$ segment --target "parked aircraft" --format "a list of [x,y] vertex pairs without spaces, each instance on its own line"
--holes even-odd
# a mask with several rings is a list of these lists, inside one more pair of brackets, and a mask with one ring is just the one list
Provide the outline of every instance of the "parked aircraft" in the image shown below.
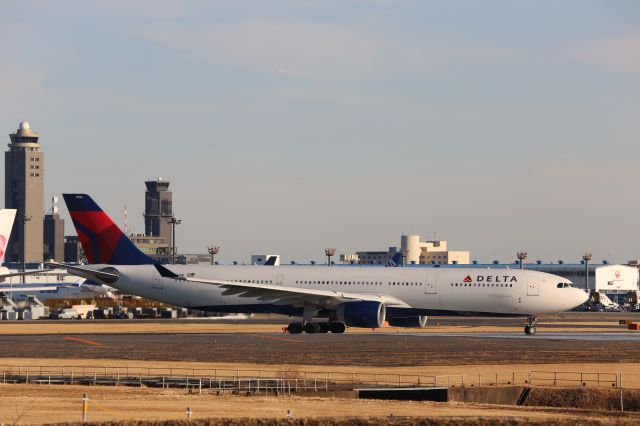
[[526,334],[536,334],[536,316],[572,309],[586,301],[587,295],[565,279],[551,274],[527,270],[455,269],[307,266],[227,266],[201,267],[194,265],[160,265],[141,252],[89,196],[84,194],[65,194],[64,198],[90,266],[51,264],[56,267],[66,267],[71,273],[102,282],[128,293],[178,306],[208,311],[235,313],[278,313],[303,318],[288,325],[289,333],[344,332],[346,326],[371,328],[382,327],[386,320],[391,326],[408,327],[425,327],[428,314],[472,313],[481,315],[527,317]]
[[[70,276],[64,269],[60,270],[41,269],[21,271],[9,269],[3,266],[0,269],[0,293],[5,295],[12,299],[25,299],[29,296],[34,296],[42,301],[52,298],[86,298],[95,297],[101,294],[110,295],[112,290],[101,284],[86,283],[84,278]],[[13,209],[0,209],[0,264],[3,263],[11,232],[14,223],[17,210]]]

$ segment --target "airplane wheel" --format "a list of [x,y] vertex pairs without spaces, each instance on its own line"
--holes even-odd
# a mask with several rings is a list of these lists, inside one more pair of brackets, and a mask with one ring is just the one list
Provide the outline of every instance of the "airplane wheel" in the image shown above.
[[530,335],[535,335],[537,330],[536,331],[536,327],[534,326],[527,325],[524,329],[525,334]]
[[328,333],[329,331],[329,323],[325,322],[320,322],[322,323],[318,323],[319,327],[319,333]]
[[293,322],[295,323],[290,323],[288,326],[288,332],[291,334],[301,334],[303,330],[303,328],[302,323],[301,323]]
[[303,326],[303,331],[308,334],[314,334],[319,332],[320,328],[318,323],[308,322]]
[[330,322],[328,326],[329,326],[329,331],[331,331],[331,333],[337,334],[344,333],[344,332],[346,328],[345,324],[341,322]]

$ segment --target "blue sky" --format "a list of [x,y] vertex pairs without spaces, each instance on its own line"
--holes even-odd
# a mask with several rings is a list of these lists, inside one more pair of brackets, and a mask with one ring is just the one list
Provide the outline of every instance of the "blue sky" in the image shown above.
[[351,1],[196,1],[174,2],[152,1],[2,1],[0,7],[0,128],[11,134],[25,118],[40,135],[46,158],[46,198],[65,192],[89,192],[119,223],[126,203],[131,230],[142,232],[144,180],[160,176],[170,179],[176,213],[183,221],[178,230],[178,245],[182,251],[201,252],[212,243],[222,245],[221,261],[247,260],[251,253],[269,252],[300,261],[322,258],[323,248],[335,245],[339,252],[380,249],[399,244],[401,232],[445,237],[453,249],[471,250],[473,259],[511,261],[516,251],[525,248],[535,260],[577,259],[588,248],[596,258],[622,261],[639,257],[636,226],[640,200],[635,194],[640,125],[640,5],[637,1]]

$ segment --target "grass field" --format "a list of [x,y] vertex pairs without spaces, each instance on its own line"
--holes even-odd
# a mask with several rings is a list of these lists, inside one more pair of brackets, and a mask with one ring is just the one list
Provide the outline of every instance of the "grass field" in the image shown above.
[[518,407],[471,404],[400,401],[383,401],[312,397],[274,397],[225,395],[219,396],[210,394],[192,395],[183,390],[151,389],[144,388],[19,385],[0,385],[0,423],[13,424],[33,424],[81,421],[82,393],[89,393],[89,421],[119,421],[186,419],[187,407],[191,407],[194,419],[211,418],[241,418],[245,417],[285,419],[289,411],[296,418],[403,417],[426,417],[445,420],[451,418],[516,419],[546,421],[562,420],[578,423],[588,419],[607,421],[611,419],[619,419],[630,422],[640,422],[640,416],[636,413],[621,415],[609,412],[583,411],[561,408]]

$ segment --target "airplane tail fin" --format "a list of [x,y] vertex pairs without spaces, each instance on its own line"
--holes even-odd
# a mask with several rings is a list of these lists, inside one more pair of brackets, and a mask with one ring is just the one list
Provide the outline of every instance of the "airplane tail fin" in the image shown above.
[[138,249],[100,207],[95,203],[91,197],[85,194],[62,194],[74,224],[77,233],[88,261],[93,264],[136,265],[157,263]]
[[15,209],[1,209],[0,212],[0,266],[4,261],[5,255],[12,229],[14,223],[17,210]]
[[387,262],[386,267],[397,267],[401,265],[402,263],[402,253],[400,252],[396,252],[391,259]]

